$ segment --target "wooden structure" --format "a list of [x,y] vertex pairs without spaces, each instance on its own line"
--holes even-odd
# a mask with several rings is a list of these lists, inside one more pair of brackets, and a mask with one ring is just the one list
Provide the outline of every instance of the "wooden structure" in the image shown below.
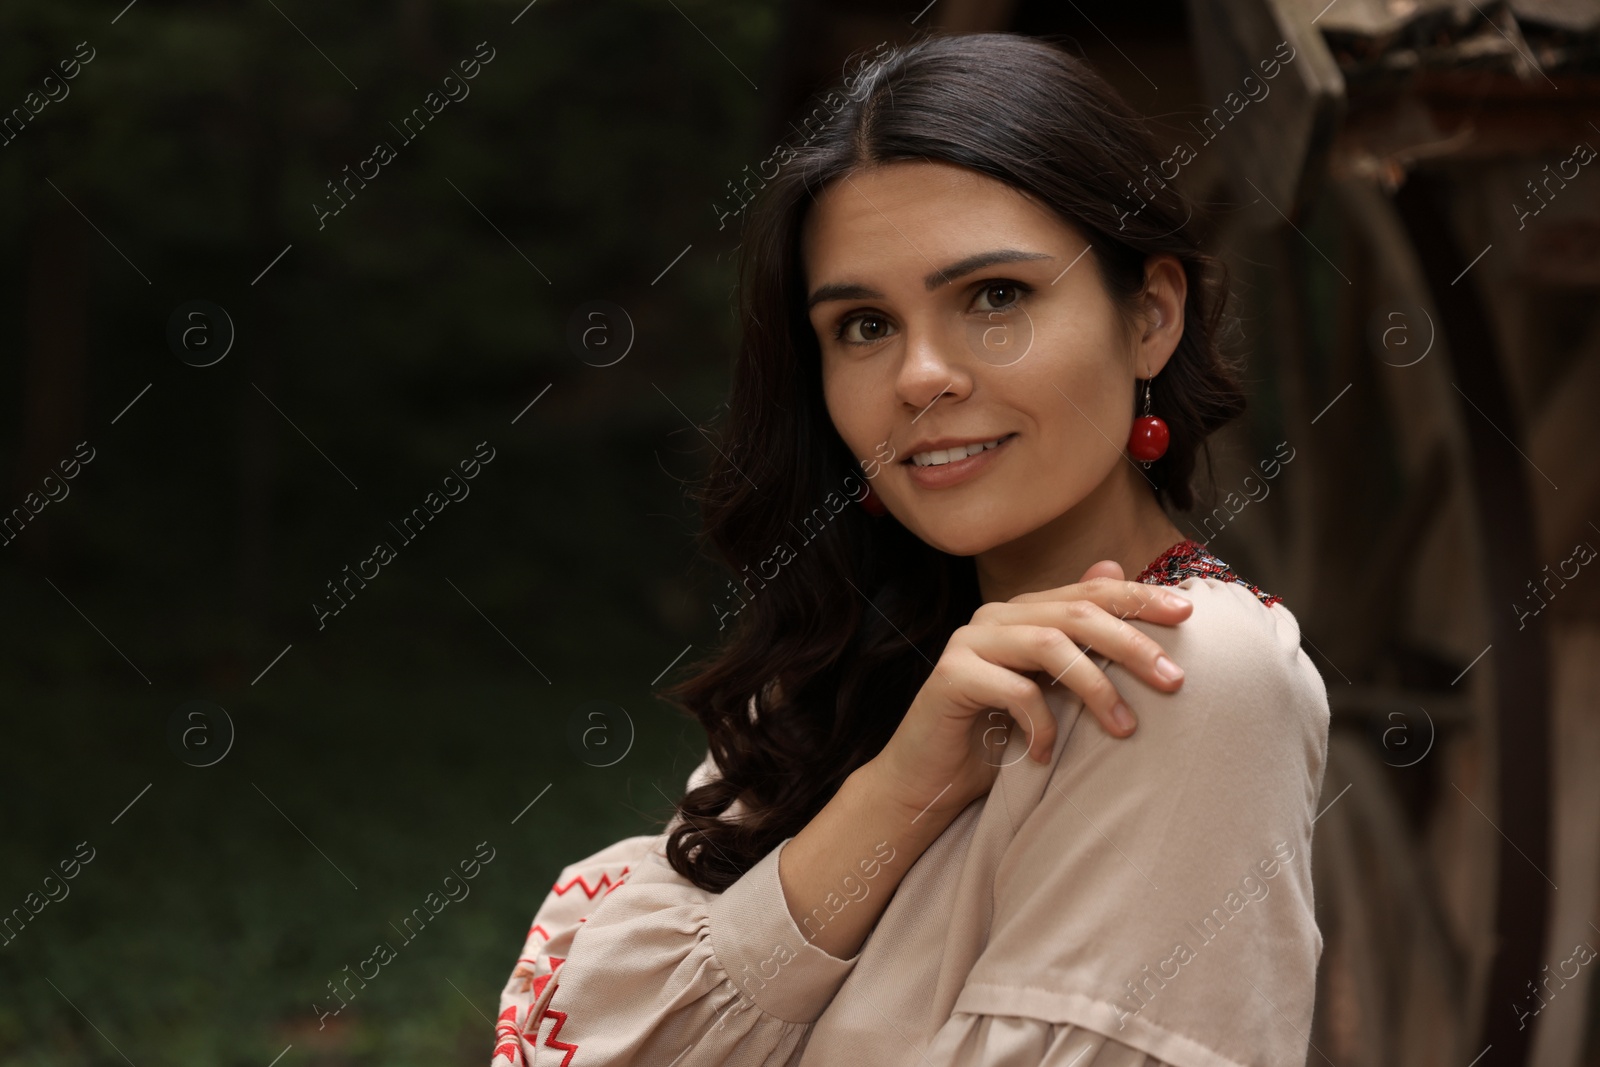
[[[1212,108],[1227,107],[1226,127],[1177,180],[1213,209],[1203,243],[1229,261],[1242,299],[1253,401],[1246,423],[1221,435],[1217,510],[1193,516],[1195,535],[1290,603],[1328,685],[1334,720],[1315,854],[1318,919],[1326,937],[1310,1061],[1348,1067],[1592,1067],[1600,1063],[1600,987],[1579,946],[1600,949],[1600,580],[1586,561],[1600,545],[1600,468],[1586,439],[1600,391],[1600,0],[1205,0],[1132,6],[1014,0],[945,0],[928,9],[877,0],[815,0],[791,5],[773,138],[809,92],[835,78],[847,53],[905,39],[930,22],[943,32],[1006,30],[1052,36],[1085,54],[1167,137],[1192,139]],[[1248,513],[1227,495],[1282,440],[1297,456]],[[1282,41],[1295,53],[1266,93],[1243,86]]]

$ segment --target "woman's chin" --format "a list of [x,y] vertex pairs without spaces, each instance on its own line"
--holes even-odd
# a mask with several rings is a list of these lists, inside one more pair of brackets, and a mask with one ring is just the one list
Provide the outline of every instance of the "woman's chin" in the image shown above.
[[976,556],[1011,539],[1012,535],[1002,530],[991,513],[953,521],[945,517],[931,524],[906,524],[920,539],[945,554],[961,557]]

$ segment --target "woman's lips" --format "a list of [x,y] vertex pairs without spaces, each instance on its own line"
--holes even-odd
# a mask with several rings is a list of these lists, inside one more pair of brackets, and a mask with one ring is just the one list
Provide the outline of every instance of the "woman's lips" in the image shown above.
[[1013,433],[1003,437],[998,445],[962,459],[939,465],[927,466],[917,466],[913,459],[905,461],[910,479],[918,488],[931,489],[946,488],[965,481],[991,466],[1001,455],[1009,449],[1018,435]]

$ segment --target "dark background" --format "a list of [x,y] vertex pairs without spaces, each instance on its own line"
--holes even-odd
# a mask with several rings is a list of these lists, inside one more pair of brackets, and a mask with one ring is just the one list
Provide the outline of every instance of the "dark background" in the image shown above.
[[[77,850],[94,858],[0,950],[0,1064],[403,1065],[488,1062],[497,1000],[535,912],[561,868],[623,837],[658,830],[704,749],[703,731],[656,694],[714,648],[727,575],[701,555],[691,490],[717,443],[736,335],[730,188],[793,136],[807,96],[841,80],[846,56],[923,33],[1000,29],[1051,37],[1086,60],[1175,144],[1297,18],[1302,56],[1179,180],[1205,211],[1196,227],[1232,270],[1250,412],[1217,435],[1196,513],[1174,519],[1292,607],[1334,713],[1313,870],[1324,948],[1310,1061],[1347,1067],[1600,1066],[1600,985],[1587,978],[1524,1031],[1512,1025],[1526,982],[1600,932],[1600,601],[1588,570],[1525,630],[1511,626],[1528,580],[1600,528],[1592,419],[1600,385],[1600,181],[1592,168],[1524,233],[1507,207],[1600,118],[1600,0],[1393,4],[1284,0],[1125,3],[1045,0],[404,0],[96,3],[17,0],[0,8],[0,121],[76,52],[93,57],[27,125],[0,133],[0,519],[63,490],[0,547],[0,918],[22,908]],[[408,143],[394,128],[481,45],[494,56]],[[494,457],[408,542],[393,529],[481,446]],[[493,853],[467,888],[408,942],[395,926],[469,859]],[[314,206],[382,140],[396,153],[321,229]],[[1285,441],[1296,450],[1267,500],[1242,509],[1223,498]],[[326,985],[386,941],[399,951],[337,1017]],[[319,627],[316,605],[383,540],[397,555]],[[1386,328],[1431,310],[1438,350],[1419,361]],[[62,462],[93,454],[64,482]]]
[[[128,10],[88,3],[8,3],[0,14],[0,99],[9,110],[85,40],[95,56],[0,154],[3,445],[9,510],[86,440],[95,455],[1,555],[0,810],[5,826],[0,898],[9,912],[85,840],[96,855],[0,954],[0,1063],[266,1064],[293,1042],[284,1064],[487,1062],[496,1000],[535,911],[559,868],[622,836],[649,831],[704,750],[701,730],[652,695],[714,640],[717,576],[698,558],[686,482],[701,472],[731,359],[734,228],[716,229],[719,189],[765,156],[759,83],[775,47],[778,4],[720,2],[522,3],[138,3]],[[185,364],[166,342],[169,317],[192,299],[221,305],[237,332],[227,357],[206,368]],[[610,367],[585,364],[566,339],[575,311],[592,299],[621,305],[638,333],[627,356]],[[409,945],[390,928],[486,840],[496,856]],[[390,530],[485,440],[496,456],[409,544]],[[387,937],[399,955],[320,1033],[311,1002]],[[485,40],[495,57],[407,144],[392,129]],[[320,631],[311,604],[382,539],[398,554]],[[397,154],[321,231],[312,204],[384,139]],[[226,744],[221,716],[168,722],[195,699],[224,709],[236,735],[225,759],[197,768]],[[592,700],[612,703],[605,731],[576,746]]]

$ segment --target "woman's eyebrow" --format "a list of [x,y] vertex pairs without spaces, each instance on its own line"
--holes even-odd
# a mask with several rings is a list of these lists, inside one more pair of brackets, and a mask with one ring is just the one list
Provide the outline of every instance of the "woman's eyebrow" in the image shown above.
[[[1011,262],[1055,259],[1051,254],[1013,249],[999,249],[972,255],[931,273],[924,280],[925,287],[930,292],[942,285],[993,264]],[[834,300],[857,299],[884,299],[884,294],[867,286],[856,283],[829,283],[818,288],[810,297],[807,303],[808,311],[820,303]]]

